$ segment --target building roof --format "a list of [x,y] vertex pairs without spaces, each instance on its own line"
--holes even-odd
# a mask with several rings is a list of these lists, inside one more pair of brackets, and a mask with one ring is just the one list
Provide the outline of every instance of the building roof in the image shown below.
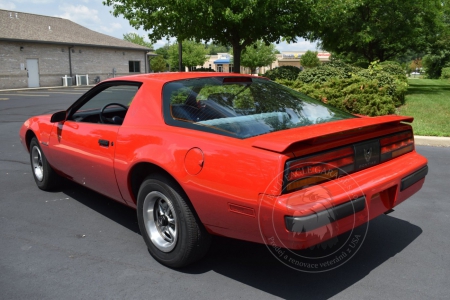
[[91,30],[69,20],[61,18],[4,10],[0,10],[0,40],[21,41],[41,43],[45,43],[89,46],[139,50],[146,51],[152,50],[149,48],[116,38]]
[[221,58],[223,59],[218,59],[214,61],[214,64],[229,64],[230,62],[230,58]]

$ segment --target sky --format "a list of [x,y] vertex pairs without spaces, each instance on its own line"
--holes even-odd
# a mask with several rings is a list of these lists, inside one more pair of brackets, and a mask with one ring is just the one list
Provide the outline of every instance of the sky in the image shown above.
[[[124,34],[133,32],[145,37],[148,41],[147,33],[144,30],[135,28],[129,25],[129,21],[120,16],[116,18],[110,12],[111,8],[102,4],[102,0],[79,0],[75,1],[57,0],[0,0],[0,9],[9,10],[19,12],[30,13],[68,19],[92,30],[118,38],[122,40]],[[280,51],[297,51],[316,50],[316,44],[301,39],[296,43],[287,44],[286,42],[281,42],[275,47]],[[158,49],[168,42],[164,39],[159,41],[153,45],[154,49]],[[172,38],[171,42],[176,41]]]

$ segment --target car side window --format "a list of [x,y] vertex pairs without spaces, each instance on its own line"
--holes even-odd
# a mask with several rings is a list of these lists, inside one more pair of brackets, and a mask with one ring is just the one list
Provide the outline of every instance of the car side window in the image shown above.
[[78,122],[99,123],[117,125],[121,125],[127,112],[128,108],[139,88],[139,86],[131,85],[114,85],[116,86],[111,86],[101,91],[86,102],[72,115],[71,119]]

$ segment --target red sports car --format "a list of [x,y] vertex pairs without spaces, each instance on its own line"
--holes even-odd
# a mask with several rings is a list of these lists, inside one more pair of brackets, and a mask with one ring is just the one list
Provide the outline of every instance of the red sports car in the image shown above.
[[[201,258],[207,251],[212,234],[261,243],[270,244],[275,235],[283,249],[304,249],[340,235],[390,210],[420,189],[428,171],[426,158],[416,153],[410,117],[391,116],[373,117],[354,116],[264,78],[228,73],[162,73],[112,78],[93,87],[65,111],[29,118],[20,129],[20,140],[29,152],[32,170],[37,186],[44,191],[54,188],[61,177],[65,177],[131,207],[136,208],[140,231],[152,256],[161,263],[171,267],[181,267]],[[331,225],[335,229],[323,234],[323,228]]]

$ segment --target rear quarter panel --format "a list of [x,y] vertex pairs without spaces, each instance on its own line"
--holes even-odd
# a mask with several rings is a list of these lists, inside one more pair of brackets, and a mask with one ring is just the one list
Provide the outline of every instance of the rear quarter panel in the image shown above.
[[[157,165],[169,173],[181,186],[187,194],[202,222],[207,225],[216,226],[235,230],[239,229],[250,231],[254,233],[258,230],[256,215],[259,193],[264,192],[270,183],[280,175],[286,155],[279,154],[252,147],[249,141],[188,129],[170,126],[164,123],[162,111],[161,92],[162,85],[143,84],[130,107],[123,125],[120,129],[116,144],[115,167],[117,179],[123,198],[132,206],[136,207],[136,200],[132,194],[130,182],[130,172],[135,165],[142,162],[147,162]],[[191,148],[198,148],[202,150],[204,159],[203,167],[199,173],[195,175],[189,174],[186,169],[185,160],[186,155]],[[253,215],[244,215],[230,211],[229,204],[239,205],[253,210]]]

